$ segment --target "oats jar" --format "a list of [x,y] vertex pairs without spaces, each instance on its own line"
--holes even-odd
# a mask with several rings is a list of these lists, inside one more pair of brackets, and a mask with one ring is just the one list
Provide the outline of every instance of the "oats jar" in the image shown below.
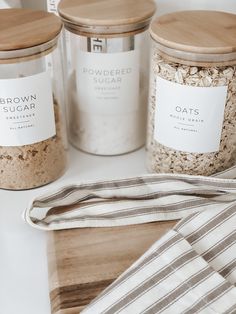
[[[41,11],[36,11],[25,9],[6,9],[0,11],[0,188],[18,190],[34,188],[44,185],[57,179],[64,173],[66,166],[66,155],[67,146],[65,129],[64,98],[62,74],[61,54],[58,42],[62,26],[60,19],[53,14]],[[48,57],[52,60],[52,65],[48,67]]]
[[236,150],[236,38],[235,34],[236,24],[236,15],[221,12],[207,11],[183,11],[162,16],[154,20],[150,28],[152,40],[151,57],[151,71],[147,137],[147,159],[148,167],[151,172],[164,173],[180,173],[196,175],[212,175],[233,166],[236,162],[235,156]]
[[96,1],[90,0],[62,0],[57,8],[65,26],[65,38],[70,38],[66,45],[67,74],[67,97],[69,112],[69,130],[71,143],[80,150],[97,155],[118,155],[133,151],[144,145],[145,140],[146,116],[148,97],[149,59],[149,43],[148,28],[152,17],[155,11],[155,3],[151,0],[100,0]]

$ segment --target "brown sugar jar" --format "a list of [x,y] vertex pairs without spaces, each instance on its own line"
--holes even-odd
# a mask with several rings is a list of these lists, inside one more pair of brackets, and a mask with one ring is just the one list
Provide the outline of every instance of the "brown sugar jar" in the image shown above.
[[151,172],[166,173],[181,173],[195,175],[212,175],[228,169],[236,164],[236,31],[236,15],[224,12],[208,11],[183,11],[165,15],[154,20],[150,28],[150,32],[152,40],[150,93],[149,102],[147,145],[148,167]]
[[34,11],[26,9],[6,9],[0,11],[0,188],[18,190],[34,188],[44,185],[57,179],[64,173],[66,166],[67,145],[64,118],[64,100],[61,59],[58,41],[62,26],[60,19],[52,14],[41,11]]

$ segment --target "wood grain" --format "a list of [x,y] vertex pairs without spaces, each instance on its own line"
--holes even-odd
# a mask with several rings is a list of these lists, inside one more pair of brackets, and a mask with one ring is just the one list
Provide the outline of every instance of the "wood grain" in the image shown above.
[[47,42],[55,38],[60,32],[62,27],[62,23],[56,15],[42,11],[37,11],[26,9],[2,9],[0,12],[0,51],[15,50],[33,47]]
[[183,11],[165,15],[154,20],[150,28],[151,36],[159,43],[169,48],[193,53],[220,54],[224,54],[231,53],[236,51],[236,15],[224,12],[208,11]]
[[135,261],[157,240],[165,233],[172,228],[175,222],[161,222],[132,226],[108,228],[94,228],[78,229],[59,231],[49,233],[48,242],[48,255],[49,275],[50,295],[52,311],[53,314],[77,314],[101,292],[108,286],[125,270]]
[[97,26],[106,25],[115,26],[113,25],[133,24],[138,23],[151,18],[154,13],[156,8],[155,4],[153,0],[85,0],[61,0],[58,9],[61,16],[65,19],[74,23],[84,25],[93,25]]

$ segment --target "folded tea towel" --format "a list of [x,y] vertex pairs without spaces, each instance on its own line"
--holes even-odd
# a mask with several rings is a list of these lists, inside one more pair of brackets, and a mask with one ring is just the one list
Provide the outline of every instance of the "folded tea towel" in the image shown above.
[[132,266],[81,313],[85,314],[104,313],[108,314],[119,313],[161,313],[165,314],[180,313],[236,313],[236,201],[225,207],[211,208],[204,212],[193,214],[182,220],[177,226],[158,241]]
[[83,314],[146,313],[236,313],[236,180],[222,178],[227,176],[232,178],[236,177],[236,167],[229,172],[220,174],[221,178],[180,175],[158,174],[126,179],[73,185],[61,189],[53,193],[36,198],[25,211],[24,218],[30,225],[43,230],[55,230],[71,228],[113,226],[135,224],[154,221],[182,219],[175,227],[153,245],[150,249],[84,310]]

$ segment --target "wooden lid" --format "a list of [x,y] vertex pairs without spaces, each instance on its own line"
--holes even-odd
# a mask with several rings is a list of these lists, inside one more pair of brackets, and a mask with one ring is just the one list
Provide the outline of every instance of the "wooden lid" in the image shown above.
[[224,12],[210,11],[184,11],[168,14],[154,20],[150,28],[150,33],[154,40],[165,47],[173,49],[172,54],[175,55],[174,49],[176,50],[194,54],[230,54],[236,51],[236,15]]
[[135,24],[148,20],[154,15],[156,7],[153,0],[84,0],[61,0],[58,8],[60,16],[65,20],[72,23],[77,25],[96,26],[115,26]]
[[27,9],[2,9],[0,12],[0,51],[4,51],[24,49],[29,48],[43,44],[52,40],[60,33],[62,25],[60,19],[53,14],[42,11],[35,11]]

